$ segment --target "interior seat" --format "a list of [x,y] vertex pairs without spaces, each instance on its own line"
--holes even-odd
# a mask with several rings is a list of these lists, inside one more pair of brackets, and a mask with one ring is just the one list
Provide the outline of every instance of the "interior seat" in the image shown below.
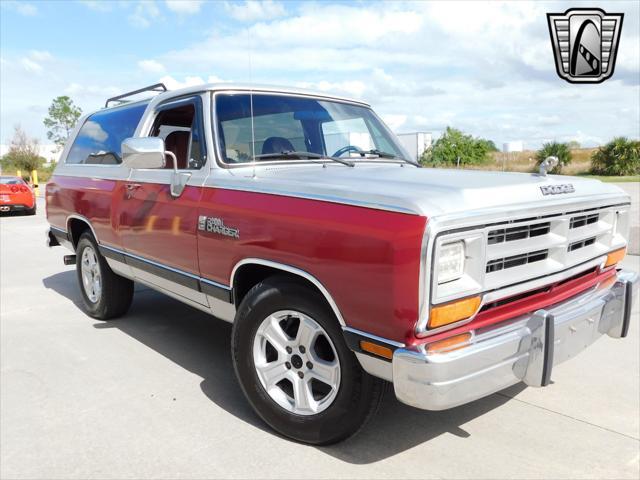
[[287,139],[283,137],[268,137],[264,142],[262,148],[262,154],[281,153],[287,151],[295,151],[293,144]]
[[[191,135],[189,131],[173,131],[166,136],[165,145],[166,150],[170,151],[176,155],[178,169],[187,169],[188,163],[188,158],[187,160],[190,138]],[[173,169],[173,160],[167,155],[165,166],[164,168]]]

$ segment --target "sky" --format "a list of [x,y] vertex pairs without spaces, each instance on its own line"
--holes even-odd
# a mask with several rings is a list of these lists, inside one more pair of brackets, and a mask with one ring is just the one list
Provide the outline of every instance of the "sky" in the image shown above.
[[[101,108],[108,97],[162,80],[169,88],[212,82],[247,82],[309,88],[360,99],[370,103],[396,133],[427,131],[437,135],[449,125],[495,142],[524,141],[525,147],[538,148],[542,142],[576,140],[584,146],[602,145],[615,136],[640,138],[640,2],[392,2],[186,1],[0,1],[0,143],[9,143],[14,125],[20,124],[29,134],[48,144],[43,120],[54,96],[69,95],[86,113]],[[561,80],[556,74],[545,13],[560,12],[573,7],[600,7],[610,13],[625,13],[614,76],[600,85],[574,85]]]

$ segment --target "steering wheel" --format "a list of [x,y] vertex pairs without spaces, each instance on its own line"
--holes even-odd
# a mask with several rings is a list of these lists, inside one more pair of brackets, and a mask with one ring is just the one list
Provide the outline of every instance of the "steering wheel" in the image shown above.
[[364,152],[361,149],[356,146],[352,145],[348,145],[346,146],[341,148],[336,151],[332,156],[335,157],[340,157],[346,153],[351,152],[355,152],[360,154]]

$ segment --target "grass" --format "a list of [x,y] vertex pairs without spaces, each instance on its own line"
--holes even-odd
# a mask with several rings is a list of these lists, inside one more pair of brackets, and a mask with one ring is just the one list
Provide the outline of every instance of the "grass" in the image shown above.
[[[496,171],[517,172],[530,173],[539,171],[536,165],[536,151],[524,151],[508,153],[497,152],[491,153],[491,160],[483,165],[471,165],[463,167],[466,169],[475,170]],[[600,176],[590,174],[591,166],[591,156],[598,149],[594,148],[581,148],[571,150],[572,154],[572,159],[571,163],[563,168],[562,173],[564,175],[580,176],[587,178],[592,178],[611,183],[624,182],[640,182],[640,175],[624,176]]]
[[640,182],[640,175],[622,176],[604,176],[585,174],[580,174],[579,176],[587,178],[591,178],[610,183],[619,183],[636,182]]

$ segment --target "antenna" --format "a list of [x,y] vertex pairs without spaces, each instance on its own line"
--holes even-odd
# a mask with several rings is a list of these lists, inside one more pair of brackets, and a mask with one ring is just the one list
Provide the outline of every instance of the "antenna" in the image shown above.
[[253,169],[252,176],[254,178],[256,177],[255,168],[255,164],[256,160],[255,155],[255,141],[254,118],[253,102],[252,67],[252,51],[251,38],[249,32],[249,28],[246,29],[247,35],[248,55],[249,77],[249,82],[250,86],[249,90],[250,94],[250,105],[251,127],[251,138],[252,142],[251,146],[252,158],[252,165]]

